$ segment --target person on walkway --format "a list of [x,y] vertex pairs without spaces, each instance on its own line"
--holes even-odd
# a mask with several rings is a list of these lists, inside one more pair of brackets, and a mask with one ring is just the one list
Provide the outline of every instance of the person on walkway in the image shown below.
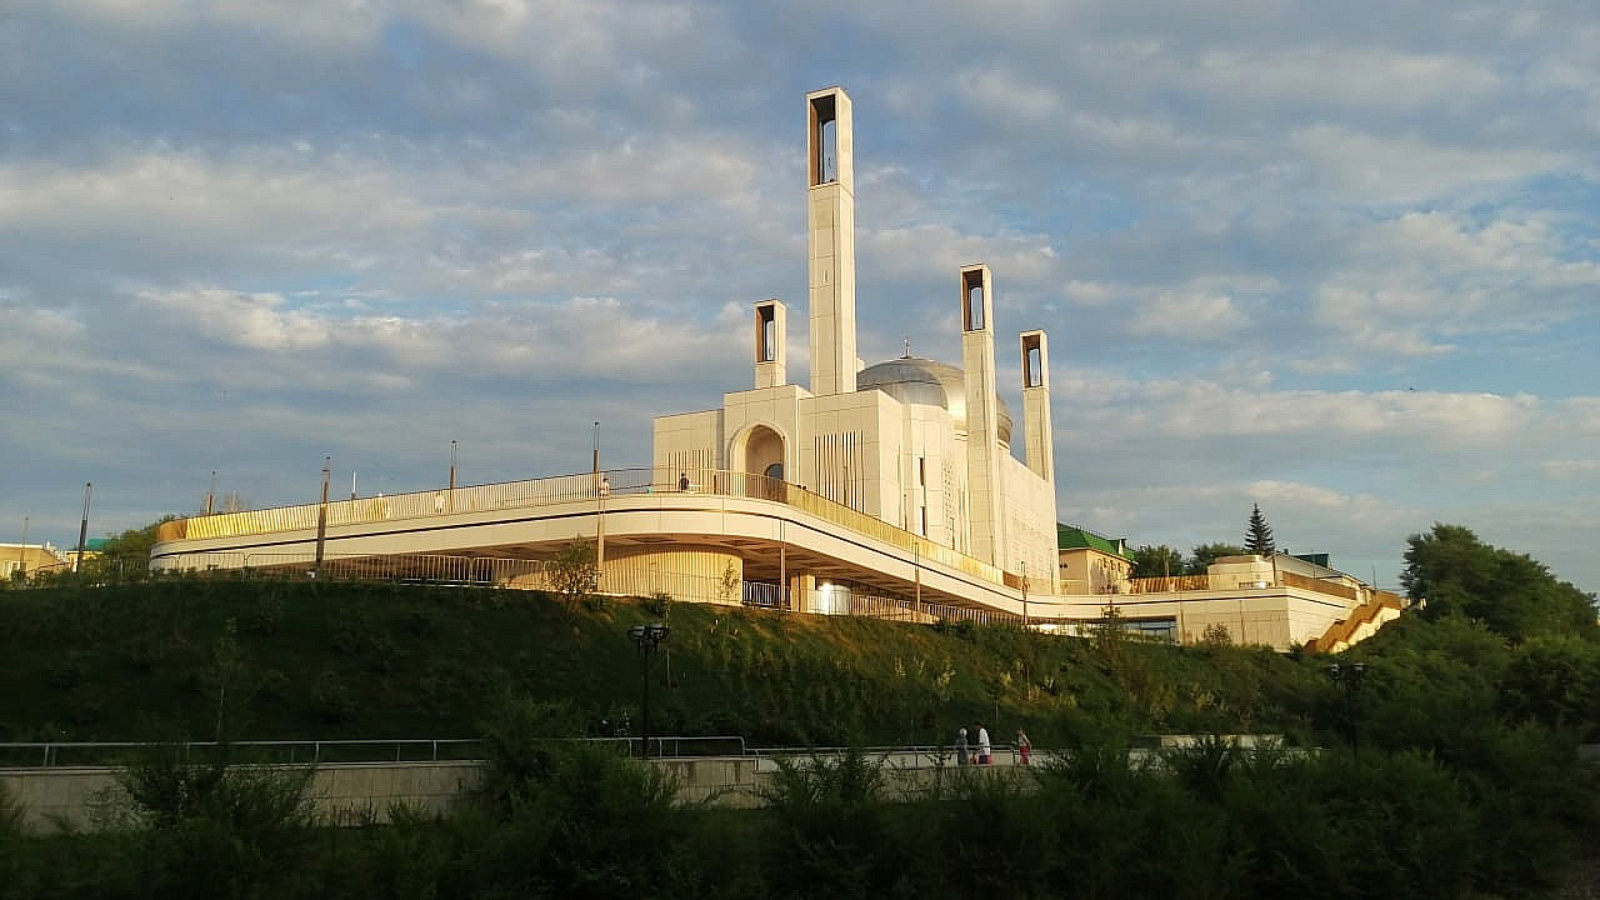
[[1029,765],[1031,760],[1031,742],[1021,727],[1016,730],[1014,743],[1020,764],[1023,765]]
[[689,479],[686,473],[680,473],[680,477],[678,483],[679,492],[688,492],[690,485]]
[[954,745],[956,754],[957,766],[966,766],[970,764],[969,752],[968,733],[966,727],[958,728],[957,738]]
[[977,722],[977,764],[982,765],[992,765],[992,747],[988,733],[982,722]]

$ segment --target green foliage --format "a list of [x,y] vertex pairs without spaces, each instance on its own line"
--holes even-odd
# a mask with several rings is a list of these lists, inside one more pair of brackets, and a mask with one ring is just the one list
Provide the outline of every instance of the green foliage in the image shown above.
[[85,581],[91,583],[119,583],[143,581],[153,577],[149,570],[150,554],[155,543],[158,529],[164,523],[176,519],[175,515],[167,515],[141,528],[129,529],[117,534],[109,536],[98,555],[85,559],[82,574]]
[[894,852],[889,850],[894,834],[888,825],[882,760],[853,747],[838,756],[813,755],[803,758],[776,757],[777,770],[760,794],[772,813],[772,826],[765,843],[764,867],[783,896],[813,895],[832,896],[863,895],[892,883]]
[[1130,578],[1147,578],[1177,576],[1185,573],[1185,562],[1180,552],[1165,545],[1154,546],[1144,545],[1133,549],[1133,566]]
[[1262,555],[1270,555],[1276,552],[1275,544],[1272,531],[1257,503],[1253,505],[1247,528],[1245,546],[1247,553]]
[[1206,575],[1210,565],[1221,557],[1242,555],[1252,552],[1236,545],[1217,543],[1199,545],[1193,548],[1190,557],[1185,564],[1184,574],[1193,575]]
[[271,897],[302,886],[300,866],[310,858],[314,838],[312,805],[306,793],[314,771],[308,768],[293,769],[229,764],[227,757],[199,763],[185,762],[178,747],[169,747],[154,752],[144,761],[118,772],[117,780],[127,799],[124,822],[143,829],[135,840],[137,853],[122,874],[148,896],[181,897]]
[[1513,720],[1534,722],[1551,729],[1574,732],[1585,743],[1600,742],[1600,679],[1600,642],[1586,640],[1570,635],[1550,635],[1531,638],[1514,649],[1501,681],[1501,692],[1506,712]]
[[657,591],[643,602],[642,606],[646,612],[663,620],[669,619],[673,596],[667,591]]
[[545,563],[545,572],[553,588],[561,598],[569,616],[575,612],[579,605],[593,596],[598,585],[599,577],[597,550],[594,543],[586,539],[578,539],[567,544],[550,560]]
[[1438,524],[1428,533],[1410,536],[1401,580],[1412,600],[1426,600],[1425,615],[1436,620],[1450,615],[1463,615],[1484,621],[1491,630],[1516,642],[1538,635],[1577,634],[1588,640],[1600,639],[1595,610],[1588,597],[1571,584],[1557,580],[1546,567],[1525,555],[1483,544],[1471,530],[1461,526]]

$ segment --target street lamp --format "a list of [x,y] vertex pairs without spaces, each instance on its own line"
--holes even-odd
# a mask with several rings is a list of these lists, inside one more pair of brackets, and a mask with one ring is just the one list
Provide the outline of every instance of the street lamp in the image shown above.
[[596,501],[596,590],[604,579],[605,557],[605,538],[604,523],[605,501],[610,491],[610,483],[608,477],[603,474],[600,468],[599,432],[600,422],[595,420],[593,436],[593,483],[592,488]]
[[1365,674],[1365,664],[1360,662],[1344,663],[1334,662],[1329,664],[1326,670],[1328,676],[1335,685],[1342,689],[1344,712],[1347,736],[1353,750],[1358,749],[1358,728],[1355,713],[1355,696],[1361,685]]
[[651,623],[631,626],[628,633],[637,646],[641,660],[642,682],[642,704],[640,725],[642,752],[642,756],[647,762],[649,757],[649,699],[650,663],[652,655],[657,653],[670,632],[669,626],[663,623]]

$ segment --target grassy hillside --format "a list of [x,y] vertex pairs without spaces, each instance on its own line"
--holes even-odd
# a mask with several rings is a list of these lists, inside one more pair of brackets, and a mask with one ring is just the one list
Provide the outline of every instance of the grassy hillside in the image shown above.
[[503,691],[569,702],[598,734],[601,722],[638,721],[640,662],[626,629],[636,623],[665,619],[674,629],[652,677],[652,720],[656,733],[740,734],[765,743],[947,742],[958,726],[982,718],[1000,741],[1019,725],[1047,744],[1082,729],[1272,731],[1306,736],[1331,693],[1315,668],[1259,649],[1183,649],[1143,644],[1111,634],[1089,639],[1051,637],[1005,628],[915,626],[864,619],[805,616],[684,604],[615,601],[569,614],[554,600],[535,593],[347,584],[180,579],[93,589],[60,588],[0,593],[0,657],[6,660],[0,703],[0,740],[210,739],[220,730],[233,738],[471,737]]

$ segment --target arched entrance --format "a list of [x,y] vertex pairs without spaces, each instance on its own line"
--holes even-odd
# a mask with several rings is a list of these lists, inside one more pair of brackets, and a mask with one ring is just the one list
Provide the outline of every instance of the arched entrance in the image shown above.
[[764,476],[778,482],[785,481],[784,461],[785,457],[785,449],[782,437],[775,431],[769,427],[757,425],[752,428],[745,442],[744,471]]

